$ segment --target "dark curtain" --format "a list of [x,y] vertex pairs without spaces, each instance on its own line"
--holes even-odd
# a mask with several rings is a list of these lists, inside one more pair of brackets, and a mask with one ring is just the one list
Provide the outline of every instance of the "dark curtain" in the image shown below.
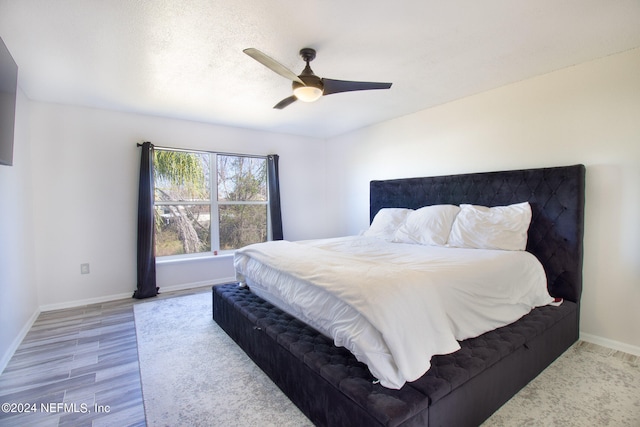
[[141,156],[138,207],[137,264],[137,288],[133,295],[134,298],[141,299],[157,296],[159,290],[156,285],[155,243],[154,222],[154,191],[153,168],[153,145],[149,142],[145,142],[137,145],[142,147]]
[[278,160],[280,156],[273,154],[267,157],[268,163],[268,174],[269,196],[269,205],[271,222],[272,236],[273,240],[283,240],[283,231],[281,213],[279,181]]

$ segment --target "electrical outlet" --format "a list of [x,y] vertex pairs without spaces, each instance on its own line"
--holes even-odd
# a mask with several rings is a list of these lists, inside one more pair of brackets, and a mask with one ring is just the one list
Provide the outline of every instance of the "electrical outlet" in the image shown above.
[[90,272],[90,267],[89,263],[84,263],[80,265],[81,269],[81,274],[89,274]]

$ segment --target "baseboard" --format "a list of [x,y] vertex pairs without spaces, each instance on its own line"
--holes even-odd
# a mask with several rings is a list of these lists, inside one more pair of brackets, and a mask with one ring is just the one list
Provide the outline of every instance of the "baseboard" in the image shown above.
[[637,356],[640,356],[640,347],[612,340],[589,334],[584,333],[580,333],[580,339],[587,342],[609,348],[615,350],[630,354]]
[[[131,292],[122,294],[117,294],[106,296],[87,299],[54,304],[48,304],[40,307],[40,312],[72,308],[93,304],[115,301],[116,300],[132,298],[133,290]],[[188,283],[163,287],[160,288],[160,293],[165,293],[190,289],[234,282],[236,281],[235,276],[231,277],[205,281]]]
[[42,310],[36,309],[24,325],[18,334],[14,339],[7,350],[0,360],[0,374],[2,373],[27,334],[37,319]]
[[100,303],[109,302],[122,299],[131,298],[133,294],[133,290],[128,293],[117,294],[100,297],[85,299],[53,304],[49,304],[43,305],[39,308],[42,312],[65,309],[79,307],[87,305]]

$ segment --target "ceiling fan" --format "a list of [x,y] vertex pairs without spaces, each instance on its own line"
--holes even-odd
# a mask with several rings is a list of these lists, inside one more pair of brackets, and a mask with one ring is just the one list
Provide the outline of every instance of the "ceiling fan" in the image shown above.
[[297,75],[283,65],[255,48],[246,48],[243,52],[273,71],[286,78],[292,81],[293,95],[284,99],[274,106],[275,109],[283,109],[297,100],[305,102],[314,102],[322,96],[342,92],[366,90],[379,89],[389,89],[393,83],[368,82],[337,80],[317,77],[310,67],[309,63],[316,57],[316,51],[311,48],[304,48],[299,51],[300,55],[307,64],[301,74]]

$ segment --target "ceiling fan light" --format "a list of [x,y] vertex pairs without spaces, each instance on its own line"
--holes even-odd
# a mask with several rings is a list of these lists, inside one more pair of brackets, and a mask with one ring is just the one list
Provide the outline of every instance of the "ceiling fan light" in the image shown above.
[[323,93],[321,89],[313,86],[301,86],[294,89],[293,92],[297,99],[303,102],[313,102],[320,98]]

